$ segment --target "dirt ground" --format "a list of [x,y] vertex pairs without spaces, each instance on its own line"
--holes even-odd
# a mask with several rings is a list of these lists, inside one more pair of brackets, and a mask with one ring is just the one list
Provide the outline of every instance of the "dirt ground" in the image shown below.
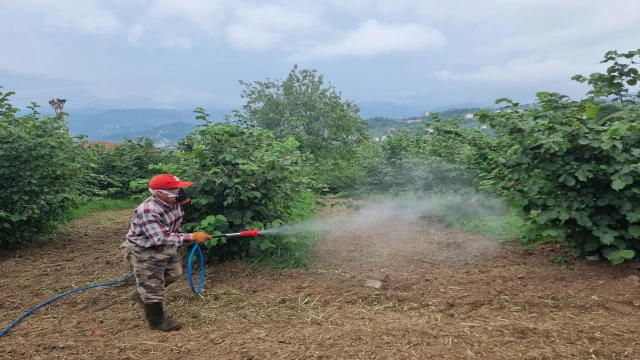
[[[501,244],[442,225],[433,220],[396,215],[365,220],[349,210],[337,207],[324,210],[325,218],[337,217],[325,239],[317,244],[310,270],[250,271],[245,265],[231,263],[207,269],[202,296],[193,295],[186,279],[169,287],[166,312],[185,323],[181,332],[163,333],[149,330],[140,308],[126,297],[134,282],[73,293],[36,311],[0,339],[0,359],[428,359],[640,359],[640,309],[638,264],[613,266],[604,262],[551,262],[552,258],[561,259],[562,251],[554,246],[538,247],[534,253],[512,244]],[[98,213],[72,223],[70,233],[24,251],[12,252],[0,258],[0,331],[29,309],[54,296],[74,288],[120,279],[131,273],[118,248],[127,229],[130,210]]]

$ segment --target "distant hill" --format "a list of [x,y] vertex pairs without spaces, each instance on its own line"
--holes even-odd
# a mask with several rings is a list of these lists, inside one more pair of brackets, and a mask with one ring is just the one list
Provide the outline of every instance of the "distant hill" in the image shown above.
[[369,134],[373,137],[380,137],[399,132],[403,130],[415,130],[424,129],[425,125],[421,121],[429,122],[433,120],[431,114],[438,114],[443,119],[455,117],[464,118],[460,125],[463,128],[474,127],[479,128],[478,118],[473,117],[467,117],[468,114],[473,114],[482,109],[475,107],[469,108],[450,108],[444,111],[436,112],[430,112],[429,116],[424,116],[424,112],[418,116],[414,116],[398,118],[394,118],[379,116],[372,117],[368,119],[368,126]]
[[137,132],[173,122],[184,122],[195,123],[194,117],[188,111],[157,109],[132,109],[122,110],[108,109],[93,115],[78,113],[75,114],[70,112],[67,120],[71,134],[86,134],[90,139],[99,140],[105,140],[107,136],[114,134]]
[[125,132],[113,134],[106,136],[102,140],[118,142],[122,142],[124,138],[127,138],[135,141],[138,137],[142,136],[147,137],[152,139],[158,147],[168,147],[172,146],[187,135],[196,129],[196,125],[192,123],[182,122],[175,122],[173,123],[166,124],[149,129],[135,132]]
[[[159,109],[155,108],[142,108],[138,109],[114,109],[102,110],[93,114],[85,111],[68,111],[67,121],[71,135],[86,135],[90,141],[100,140],[109,141],[121,141],[126,137],[134,140],[141,136],[146,136],[154,139],[159,146],[172,145],[178,140],[194,130],[201,121],[195,119],[195,115],[192,110]],[[211,115],[209,119],[214,122],[222,121],[223,115],[231,112],[223,110],[215,109],[206,111]]]
[[[195,130],[200,121],[195,119],[195,114],[192,110],[151,108],[116,109],[98,110],[94,108],[78,108],[67,110],[68,115],[67,120],[71,134],[76,135],[82,134],[87,136],[89,141],[110,141],[121,142],[125,137],[134,140],[141,136],[149,137],[155,141],[157,146],[167,147],[172,146],[179,140]],[[478,111],[479,107],[465,106],[442,106],[431,108],[413,104],[400,104],[392,102],[379,101],[357,102],[360,109],[360,116],[369,119],[369,132],[371,136],[378,137],[394,132],[405,129],[410,130],[424,128],[417,120],[430,120],[424,116],[425,111],[438,112],[442,117],[458,116],[463,117],[466,113]],[[231,114],[231,108],[227,110],[221,109],[207,109],[211,121],[222,121],[225,114]],[[477,119],[467,119],[462,126],[478,127]],[[52,114],[53,110],[47,106],[39,109],[42,114]],[[20,114],[25,114],[29,111],[23,109]]]
[[[360,108],[360,115],[365,118],[380,117],[385,117],[395,119],[418,117],[423,116],[425,111],[434,112],[446,112],[449,108],[460,109],[479,109],[481,106],[464,104],[447,106],[441,106],[432,108],[427,106],[423,106],[414,104],[401,104],[390,102],[379,101],[377,102],[356,102]],[[490,108],[494,106],[486,106]]]

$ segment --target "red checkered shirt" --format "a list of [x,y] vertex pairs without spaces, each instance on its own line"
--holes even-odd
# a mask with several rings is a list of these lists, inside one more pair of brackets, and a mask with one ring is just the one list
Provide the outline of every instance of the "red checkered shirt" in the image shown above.
[[193,241],[193,235],[178,233],[177,231],[181,224],[183,217],[183,213],[179,204],[175,203],[171,205],[164,202],[154,196],[151,196],[140,204],[134,212],[132,218],[130,231],[126,234],[126,238],[137,245],[143,247],[166,246],[181,246],[186,241]]

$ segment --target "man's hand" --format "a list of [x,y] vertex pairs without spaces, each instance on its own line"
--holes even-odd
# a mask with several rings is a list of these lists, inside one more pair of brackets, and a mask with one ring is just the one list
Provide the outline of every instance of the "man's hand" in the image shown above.
[[181,225],[179,228],[178,226],[177,232],[179,233],[183,232],[182,231]]
[[209,240],[213,237],[212,236],[203,232],[197,232],[193,233],[193,240],[199,244],[202,244],[208,240]]

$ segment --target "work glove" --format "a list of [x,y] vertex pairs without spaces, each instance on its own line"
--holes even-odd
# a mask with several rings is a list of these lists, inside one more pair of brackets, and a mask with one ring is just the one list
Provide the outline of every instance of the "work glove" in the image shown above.
[[212,236],[203,232],[197,232],[193,233],[193,240],[199,244],[203,244],[204,243],[208,240],[212,239]]

